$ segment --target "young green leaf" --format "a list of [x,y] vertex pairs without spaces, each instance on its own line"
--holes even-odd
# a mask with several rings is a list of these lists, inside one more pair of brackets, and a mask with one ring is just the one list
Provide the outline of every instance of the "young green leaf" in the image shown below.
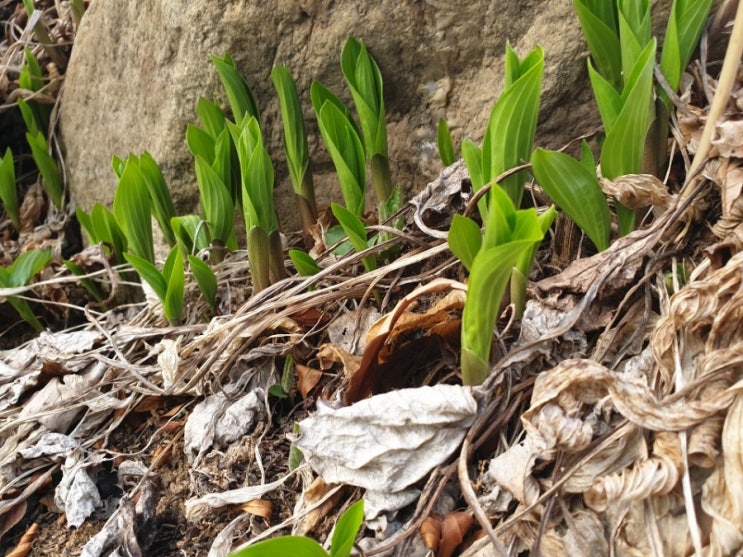
[[380,70],[364,43],[350,36],[344,46],[341,58],[341,67],[352,94],[361,125],[366,158],[371,164],[373,182],[379,204],[385,202],[391,194],[392,184],[389,166],[382,79]]
[[338,520],[335,526],[331,542],[330,551],[331,557],[349,557],[360,528],[364,520],[364,500],[361,499],[349,507]]
[[225,122],[226,118],[225,114],[221,107],[216,103],[202,97],[197,101],[196,112],[203,126],[206,133],[213,138],[217,138],[226,126]]
[[7,268],[8,274],[5,287],[16,287],[25,286],[31,278],[37,274],[47,266],[53,257],[50,249],[35,249],[23,253]]
[[297,200],[302,225],[307,243],[310,243],[310,229],[317,219],[317,213],[313,180],[309,167],[309,153],[301,107],[295,83],[288,69],[284,66],[277,66],[272,69],[271,78],[279,96],[284,131],[283,142],[291,179]]
[[482,172],[482,160],[483,156],[482,149],[469,139],[465,139],[462,143],[462,156],[469,173],[473,191],[479,191],[485,184]]
[[[92,232],[87,229],[92,243],[106,242],[113,251],[113,256],[116,263],[123,263],[124,259],[123,255],[128,247],[128,241],[126,236],[113,213],[98,202],[93,207],[90,214],[90,223],[92,227]],[[78,219],[84,224],[83,212],[78,209]]]
[[[508,43],[506,61],[508,67],[505,74],[519,77],[506,87],[492,110],[483,141],[482,152],[482,172],[484,183],[488,183],[496,179],[502,173],[528,160],[532,149],[537,121],[541,83],[544,66],[544,54],[541,48],[537,47],[520,62]],[[501,181],[500,185],[506,191],[516,207],[520,207],[526,175],[524,170]]]
[[622,69],[621,48],[615,10],[615,3],[602,0],[572,0],[594,63],[600,74],[618,91],[622,86]]
[[352,125],[342,112],[331,102],[326,101],[317,114],[318,121],[322,137],[336,168],[346,208],[359,218],[363,214],[366,173],[363,146]]
[[117,178],[120,178],[126,166],[126,161],[122,159],[116,155],[113,155],[112,160],[112,168]]
[[489,373],[489,361],[494,327],[500,308],[500,304],[516,260],[523,250],[529,249],[536,239],[531,239],[506,243],[496,247],[481,249],[478,253],[472,266],[465,305],[462,318],[462,376],[464,385],[480,385]]
[[353,128],[363,145],[363,137],[362,132],[348,108],[334,93],[315,80],[311,85],[310,92],[311,103],[316,114],[318,114],[326,102],[330,102],[343,114],[345,118]]
[[234,208],[230,193],[220,177],[205,160],[197,156],[195,162],[195,170],[200,196],[202,210],[210,232],[212,241],[225,246],[233,232]]
[[451,251],[462,263],[468,271],[471,270],[472,265],[477,254],[481,248],[482,242],[482,234],[480,228],[473,220],[455,213],[450,227],[447,240]]
[[64,191],[61,176],[56,161],[48,152],[47,142],[42,131],[35,134],[27,133],[26,136],[28,143],[31,148],[33,158],[38,168],[42,178],[42,182],[49,197],[56,207],[61,210],[64,206]]
[[[712,4],[712,0],[674,0],[669,16],[661,54],[660,67],[663,74],[672,89],[677,90],[680,83],[681,75],[686,67],[699,40]],[[670,109],[671,102],[666,93],[659,87],[659,95]]]
[[641,172],[645,139],[650,123],[650,109],[652,98],[652,86],[655,49],[655,39],[652,39],[638,57],[622,94],[622,108],[612,124],[605,122],[606,136],[601,153],[601,168],[603,176],[610,179],[626,174],[635,174]]
[[165,278],[155,265],[147,260],[132,253],[126,253],[124,256],[127,262],[131,265],[144,281],[148,284],[161,302],[165,301],[168,289],[168,284]]
[[256,226],[262,227],[267,233],[277,228],[278,224],[276,218],[273,199],[274,177],[273,168],[270,158],[264,146],[261,132],[257,120],[251,117],[244,120],[239,124],[240,130],[237,140],[237,151],[241,169],[243,212],[247,229]]
[[163,301],[163,311],[166,318],[172,325],[177,325],[181,323],[183,318],[185,277],[185,273],[180,249],[177,246],[172,248],[164,266],[163,273],[163,277],[166,281],[167,286],[165,299]]
[[[49,124],[49,120],[51,112],[51,105],[43,104],[31,99],[27,100],[19,97],[18,105],[27,128],[28,132],[35,136],[39,131],[46,137]],[[40,65],[30,49],[25,47],[24,52],[24,63],[19,76],[19,88],[35,92],[42,90],[45,85],[42,71]]]
[[113,212],[117,222],[127,239],[130,252],[154,264],[154,251],[151,218],[151,200],[147,187],[138,171],[136,163],[130,160],[127,164],[114,195]]
[[240,121],[247,115],[254,117],[260,124],[260,115],[252,91],[243,77],[238,71],[235,62],[228,53],[222,58],[212,56],[211,58],[216,68],[227,94],[230,105],[236,122]]
[[301,536],[284,536],[262,541],[232,553],[227,557],[328,557],[328,553],[315,541],[307,537]]
[[321,270],[314,258],[304,251],[297,249],[289,249],[288,254],[298,274],[304,276],[311,276],[316,274]]
[[175,210],[171,196],[164,178],[158,164],[149,152],[145,151],[139,158],[137,162],[139,172],[149,192],[152,203],[152,208],[153,214],[167,242],[171,247],[175,245],[175,237],[171,226],[170,221],[175,214]]
[[191,271],[204,298],[213,313],[216,313],[216,297],[218,285],[216,275],[206,262],[197,257],[192,255],[188,255],[188,260]]
[[18,198],[16,184],[14,163],[11,149],[7,148],[4,156],[0,160],[0,201],[6,213],[11,220],[16,232],[19,232],[21,227]]
[[630,75],[634,64],[642,51],[651,39],[651,29],[650,4],[649,0],[617,0],[619,32],[622,62],[622,71],[625,78]]
[[531,157],[532,170],[537,181],[545,191],[589,237],[600,251],[609,247],[611,216],[607,202],[594,172],[589,171],[584,165],[564,153],[540,149],[536,149]]
[[[0,287],[7,288],[21,287],[27,285],[31,278],[42,270],[51,261],[52,255],[50,249],[35,249],[23,253],[7,268],[0,267]],[[15,296],[7,296],[7,300],[13,307],[22,319],[32,326],[35,330],[40,332],[45,329],[36,316],[26,300]]]
[[[331,210],[345,232],[354,248],[358,252],[363,251],[369,247],[365,228],[363,223],[360,218],[344,207],[335,203],[331,203]],[[366,270],[370,271],[376,268],[376,258],[372,255],[363,258],[362,262]]]
[[309,155],[303,117],[295,83],[287,67],[283,66],[275,66],[271,73],[271,78],[279,97],[284,132],[283,141],[291,179],[295,193],[302,194],[301,185],[309,164]]
[[186,215],[171,218],[171,225],[173,228],[177,243],[180,247],[184,255],[189,255],[205,249],[209,246],[209,241],[206,229],[206,223],[202,219],[195,215]]
[[456,158],[449,126],[445,120],[441,118],[438,123],[437,132],[437,144],[440,158],[444,166],[449,166],[456,162]]
[[206,161],[213,161],[215,157],[215,139],[208,133],[199,127],[193,124],[188,124],[186,132],[186,141],[189,149],[194,157],[200,157]]

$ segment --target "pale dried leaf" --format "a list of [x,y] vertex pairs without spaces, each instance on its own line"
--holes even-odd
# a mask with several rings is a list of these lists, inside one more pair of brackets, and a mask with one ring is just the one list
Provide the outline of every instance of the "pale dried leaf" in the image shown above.
[[189,499],[185,501],[186,517],[189,521],[196,521],[202,519],[215,509],[230,505],[241,505],[249,501],[260,498],[281,486],[288,479],[293,476],[293,471],[275,481],[263,485],[240,488],[219,493],[210,493],[200,497]]
[[247,434],[262,417],[265,413],[263,402],[264,395],[262,389],[257,389],[235,400],[223,392],[211,395],[194,407],[186,422],[184,433],[184,450],[189,462],[196,466],[204,454],[213,447],[223,448]]
[[710,555],[729,555],[739,551],[743,543],[743,462],[740,457],[743,452],[743,396],[739,395],[728,411],[725,421],[722,438],[722,464],[717,466],[705,484],[702,496],[702,508],[713,520],[709,543]]
[[318,412],[300,423],[301,433],[296,442],[310,466],[328,482],[349,484],[375,490],[396,492],[407,488],[449,457],[460,444],[477,411],[477,405],[468,388],[452,385],[439,385],[432,387],[400,390],[375,396],[336,410],[324,405],[318,405]]
[[624,206],[630,209],[637,210],[652,207],[658,215],[668,208],[672,199],[666,186],[654,175],[646,174],[631,174],[616,177],[611,180],[604,178],[600,179],[602,189],[607,196],[614,197]]
[[717,123],[715,136],[711,140],[712,145],[716,146],[719,156],[726,158],[732,157],[743,158],[743,122],[739,120],[726,119]]

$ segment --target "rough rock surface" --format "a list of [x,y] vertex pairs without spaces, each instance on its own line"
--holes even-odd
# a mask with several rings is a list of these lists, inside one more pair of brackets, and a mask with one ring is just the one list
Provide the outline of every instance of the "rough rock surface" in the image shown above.
[[309,84],[315,78],[350,102],[350,96],[339,68],[341,46],[350,34],[365,41],[380,65],[384,80],[392,170],[396,180],[408,189],[419,189],[441,169],[436,150],[436,121],[444,116],[452,128],[456,144],[465,136],[480,141],[493,104],[502,88],[503,53],[507,39],[522,56],[537,43],[545,49],[546,61],[538,144],[555,148],[598,125],[585,68],[586,51],[571,1],[501,0],[458,2],[439,0],[381,0],[373,3],[359,0],[279,0],[263,3],[232,0],[193,2],[186,0],[94,0],[78,33],[66,79],[60,123],[72,199],[86,210],[96,201],[111,203],[116,182],[110,166],[111,156],[149,150],[160,163],[180,211],[193,211],[197,198],[192,162],[185,143],[186,124],[195,121],[194,107],[199,96],[225,99],[208,55],[230,53],[253,88],[261,110],[268,147],[275,162],[277,177],[277,207],[284,226],[295,227],[297,218],[282,149],[278,102],[269,77],[273,64],[287,64],[297,80],[304,107],[320,203],[339,196],[333,168],[320,142],[309,102]]

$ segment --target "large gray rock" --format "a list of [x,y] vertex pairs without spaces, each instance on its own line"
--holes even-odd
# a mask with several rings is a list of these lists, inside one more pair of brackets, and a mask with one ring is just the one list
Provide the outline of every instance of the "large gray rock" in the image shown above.
[[538,143],[555,148],[598,125],[585,68],[586,49],[570,0],[496,0],[461,2],[438,0],[276,0],[272,2],[160,0],[94,0],[78,33],[67,74],[60,121],[72,199],[86,210],[96,201],[111,203],[116,182],[110,167],[111,156],[147,150],[159,161],[181,213],[193,210],[198,199],[190,155],[185,144],[186,123],[195,121],[194,107],[199,96],[225,99],[209,55],[230,53],[254,90],[260,105],[268,147],[275,161],[278,182],[276,200],[282,223],[291,228],[298,224],[281,145],[279,105],[269,77],[273,64],[287,64],[298,81],[310,137],[310,146],[320,203],[340,196],[330,160],[320,143],[307,92],[314,78],[351,101],[339,67],[341,47],[349,34],[365,41],[378,62],[384,79],[391,161],[394,178],[408,190],[419,189],[441,169],[436,150],[436,124],[440,116],[448,119],[457,143],[465,136],[480,141],[490,112],[502,86],[503,54],[507,39],[522,56],[537,44],[545,48],[546,60]]

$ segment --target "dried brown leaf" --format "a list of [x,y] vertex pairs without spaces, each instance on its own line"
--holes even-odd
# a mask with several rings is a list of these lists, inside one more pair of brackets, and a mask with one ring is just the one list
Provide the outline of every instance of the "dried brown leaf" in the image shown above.
[[26,531],[17,545],[13,550],[6,554],[6,557],[25,557],[30,554],[30,553],[33,548],[33,543],[36,538],[40,525],[37,523],[33,523]]
[[473,514],[470,510],[451,513],[444,518],[441,527],[441,539],[438,552],[436,557],[451,557],[454,553],[457,547],[461,545],[466,534],[472,526],[474,519]]
[[254,499],[240,505],[240,509],[245,512],[264,518],[266,521],[270,521],[273,511],[273,502],[263,499]]
[[657,215],[670,206],[671,197],[666,187],[657,177],[647,174],[631,174],[617,177],[611,180],[601,177],[601,185],[604,192],[607,196],[615,197],[622,205],[630,209],[637,210],[652,206]]
[[317,385],[322,377],[322,371],[317,369],[302,365],[303,364],[296,364],[295,368],[298,380],[297,384],[297,388],[302,398],[306,398],[311,390]]
[[436,554],[439,544],[441,536],[441,519],[435,516],[428,516],[423,522],[420,528],[419,533],[423,540],[426,547]]

